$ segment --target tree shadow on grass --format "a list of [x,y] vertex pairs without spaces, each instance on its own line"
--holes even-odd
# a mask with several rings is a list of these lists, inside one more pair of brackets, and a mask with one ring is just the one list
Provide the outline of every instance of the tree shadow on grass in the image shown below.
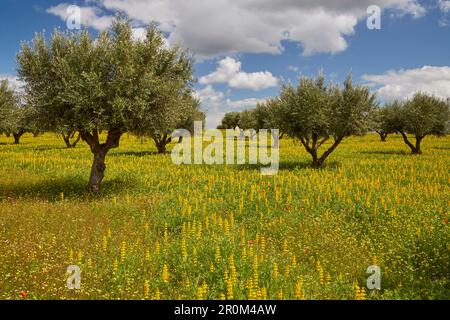
[[34,151],[43,151],[60,150],[73,150],[77,148],[75,148],[69,149],[69,148],[62,146],[33,146],[32,149]]
[[[288,171],[299,170],[312,169],[312,165],[311,161],[298,161],[292,160],[294,161],[280,161],[279,166],[279,171]],[[237,166],[238,170],[249,170],[247,171],[259,170],[263,168],[267,168],[271,167],[268,165],[256,164],[257,165],[250,164],[246,164]],[[336,161],[326,161],[321,169],[317,170],[330,169],[335,169],[339,167],[340,163]]]
[[143,151],[139,152],[135,151],[125,151],[123,152],[115,152],[108,155],[113,157],[124,156],[141,157],[159,155],[165,155],[170,154],[170,151],[167,151],[163,154],[161,154],[155,151]]
[[411,153],[406,151],[400,150],[377,150],[373,151],[362,151],[359,153],[366,154],[372,154],[389,155],[410,155]]
[[101,191],[97,194],[93,194],[89,192],[87,186],[89,181],[77,176],[74,177],[67,177],[55,179],[42,180],[36,183],[0,184],[0,200],[9,198],[14,199],[26,198],[46,200],[51,202],[60,200],[63,192],[65,199],[70,199],[89,200],[105,198],[115,194],[125,193],[136,187],[136,179],[128,177],[126,179],[118,177],[110,180],[106,179],[102,184]]
[[442,150],[450,150],[450,147],[433,147],[433,149]]

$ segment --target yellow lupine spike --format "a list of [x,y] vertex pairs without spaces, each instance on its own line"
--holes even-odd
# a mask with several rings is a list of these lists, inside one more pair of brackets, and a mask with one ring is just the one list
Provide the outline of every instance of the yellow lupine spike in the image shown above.
[[169,270],[167,264],[164,264],[162,272],[162,280],[166,283],[170,282],[169,281],[170,276],[169,275]]
[[103,252],[106,253],[108,245],[108,239],[106,235],[104,236],[103,237],[103,245],[102,243],[103,248]]
[[113,268],[114,273],[117,273],[118,271],[118,261],[117,257],[114,259]]
[[121,264],[124,264],[126,256],[126,250],[127,248],[126,249],[127,244],[126,246],[126,241],[122,241],[120,251],[120,260]]
[[150,289],[149,280],[145,280],[144,283],[144,298],[146,301],[149,297],[149,293]]

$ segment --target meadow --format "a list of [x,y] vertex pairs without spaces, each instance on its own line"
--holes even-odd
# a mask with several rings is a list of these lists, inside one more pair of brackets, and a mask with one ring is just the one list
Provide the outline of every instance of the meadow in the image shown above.
[[[423,143],[423,155],[412,156],[400,136],[390,135],[387,143],[381,143],[377,135],[347,138],[330,157],[325,169],[315,170],[309,167],[310,158],[298,142],[284,138],[280,146],[280,171],[275,177],[262,176],[256,166],[173,165],[169,154],[158,155],[152,142],[125,135],[120,146],[107,156],[107,172],[100,195],[91,195],[85,190],[93,157],[83,141],[74,149],[65,149],[63,140],[50,132],[36,138],[25,134],[20,145],[11,145],[11,138],[0,136],[0,299],[450,299],[450,198],[450,137],[427,137]],[[374,264],[381,267],[381,291],[366,290],[367,267]],[[81,290],[69,290],[66,286],[68,265],[77,265],[82,269]]]

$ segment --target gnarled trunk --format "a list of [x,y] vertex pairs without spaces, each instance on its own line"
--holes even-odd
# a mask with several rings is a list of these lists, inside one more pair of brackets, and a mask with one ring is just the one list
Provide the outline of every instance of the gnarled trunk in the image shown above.
[[71,132],[67,133],[67,135],[63,133],[62,132],[62,136],[67,148],[75,148],[77,144],[81,138],[80,132],[77,138],[72,142],[69,140],[72,139],[75,137],[76,132]]
[[83,140],[91,147],[91,151],[94,155],[93,163],[91,168],[91,172],[89,181],[88,190],[93,193],[98,193],[100,189],[105,173],[106,168],[105,159],[107,154],[111,149],[119,147],[120,138],[123,134],[123,130],[116,128],[109,130],[106,142],[101,144],[99,141],[98,130],[93,130],[92,134],[86,131],[80,130],[80,135]]
[[388,133],[387,133],[383,131],[375,131],[379,134],[380,138],[381,143],[382,142],[386,142],[387,140]]
[[104,174],[106,169],[105,159],[108,151],[107,150],[102,148],[101,150],[96,153],[94,153],[94,158],[89,181],[89,191],[92,192],[96,193],[100,191],[100,187],[102,182],[104,178]]
[[417,155],[422,154],[421,147],[421,143],[422,139],[426,136],[420,136],[416,135],[415,137],[416,143],[415,145],[409,141],[406,133],[404,132],[400,132],[400,133],[402,136],[405,143],[410,147],[411,151],[411,153]]
[[16,133],[13,133],[14,140],[14,144],[20,144],[20,139],[23,135],[26,132],[22,131],[20,131]]
[[337,147],[342,141],[344,137],[339,137],[335,138],[333,145],[328,149],[319,157],[318,152],[319,148],[330,138],[326,137],[322,138],[322,140],[319,140],[319,136],[313,135],[311,140],[307,137],[301,137],[300,140],[304,146],[307,152],[311,154],[313,160],[311,164],[311,168],[317,169],[322,168],[327,158]]
[[160,135],[156,135],[152,136],[158,151],[158,154],[162,154],[166,153],[166,146],[171,142],[171,138],[166,134],[161,136]]

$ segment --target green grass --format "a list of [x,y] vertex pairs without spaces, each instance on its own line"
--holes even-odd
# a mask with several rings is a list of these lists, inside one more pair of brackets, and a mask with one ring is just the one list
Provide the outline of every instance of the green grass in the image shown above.
[[[219,299],[223,298],[244,299],[355,299],[355,284],[365,287],[367,266],[377,263],[381,269],[381,292],[366,291],[366,299],[448,299],[450,295],[450,256],[449,193],[450,137],[440,138],[427,137],[423,143],[424,155],[411,156],[399,136],[388,136],[388,143],[380,143],[377,135],[349,138],[331,155],[324,170],[313,170],[308,167],[309,157],[299,144],[287,139],[281,141],[279,175],[264,178],[256,166],[174,166],[169,155],[156,155],[153,143],[141,141],[133,136],[124,136],[120,147],[107,155],[107,171],[101,195],[87,194],[86,188],[92,157],[86,144],[81,142],[75,150],[65,149],[63,141],[52,133],[35,138],[27,134],[20,145],[11,145],[12,138],[0,137],[0,299],[19,299],[22,291],[27,291],[26,299]],[[80,291],[71,291],[66,288],[66,268],[73,263],[81,267],[82,287]]]

